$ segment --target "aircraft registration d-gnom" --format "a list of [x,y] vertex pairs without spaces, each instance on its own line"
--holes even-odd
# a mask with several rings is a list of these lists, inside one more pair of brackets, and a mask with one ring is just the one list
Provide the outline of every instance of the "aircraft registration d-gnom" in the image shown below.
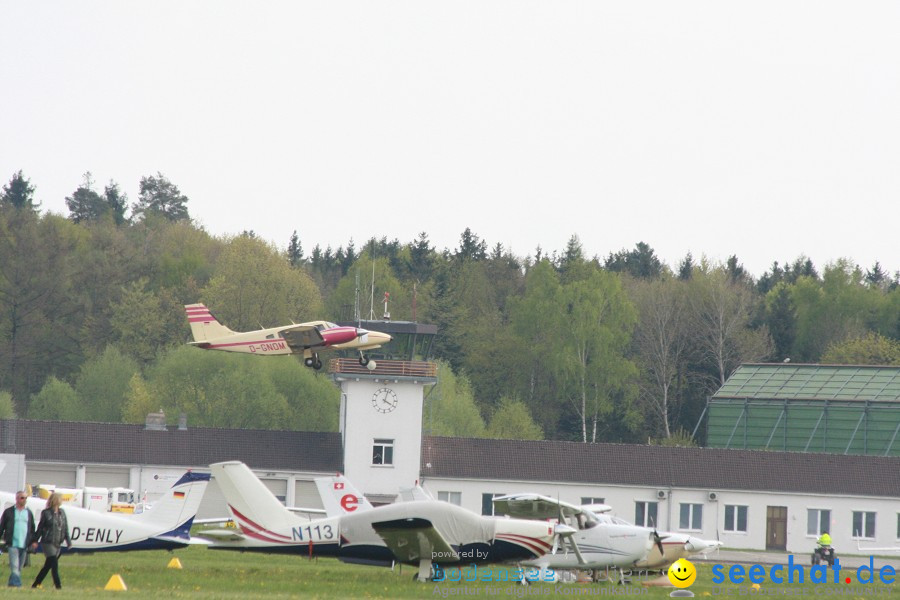
[[[240,532],[227,539],[213,541],[209,548],[306,555],[334,556],[343,561],[388,566],[397,561],[418,565],[418,580],[423,581],[429,578],[432,565],[513,561],[538,558],[549,551],[558,539],[575,533],[571,527],[527,520],[485,517],[448,503],[429,501],[412,501],[371,508],[365,505],[350,511],[353,502],[342,502],[340,514],[322,519],[307,520],[285,508],[244,463],[234,461],[213,464],[210,468],[225,497],[229,511]],[[359,498],[358,492],[344,488],[332,492]]]
[[[66,552],[83,552],[173,549],[182,548],[190,544],[208,544],[201,541],[190,539],[190,529],[210,478],[210,473],[196,473],[187,471],[166,493],[149,508],[138,514],[114,513],[104,513],[73,506],[64,506],[72,544],[71,548],[62,548]],[[27,500],[26,506],[34,513],[35,521],[39,521],[41,511],[46,507],[46,500],[33,497]],[[15,503],[14,494],[0,492],[0,503],[3,509]]]
[[[576,531],[567,541],[569,548],[559,548],[555,545],[547,555],[523,563],[544,569],[595,569],[632,567],[645,559],[653,546],[660,543],[652,530],[638,526],[607,523],[603,524],[592,510],[536,494],[512,494],[493,498],[495,510],[513,517],[542,520],[554,519],[563,524],[570,524]],[[599,510],[610,510],[604,504]]]
[[189,304],[185,309],[194,340],[191,344],[204,349],[217,350],[263,355],[303,354],[305,366],[319,370],[323,365],[317,353],[327,350],[355,350],[359,352],[359,363],[373,369],[377,365],[366,356],[364,351],[377,348],[391,341],[392,337],[387,334],[350,326],[341,326],[325,321],[315,321],[245,332],[235,332],[220,323],[204,304]]

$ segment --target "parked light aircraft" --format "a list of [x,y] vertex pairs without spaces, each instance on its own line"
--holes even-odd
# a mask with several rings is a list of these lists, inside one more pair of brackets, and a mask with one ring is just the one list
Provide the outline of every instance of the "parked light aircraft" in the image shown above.
[[[207,543],[191,539],[189,531],[210,478],[210,473],[196,473],[187,471],[162,498],[154,502],[151,508],[137,514],[99,512],[74,506],[64,506],[73,546],[63,551],[78,552],[172,549],[181,548],[193,543]],[[39,521],[41,511],[46,507],[46,500],[33,497],[28,499],[26,505],[35,514],[35,522]],[[0,503],[3,509],[15,503],[15,494],[0,492]]]
[[[555,546],[547,555],[524,562],[524,564],[545,569],[593,569],[633,567],[646,558],[652,547],[660,544],[660,540],[653,530],[628,524],[601,523],[597,515],[589,509],[536,494],[512,494],[493,498],[495,511],[515,517],[545,521],[553,518],[564,524],[570,523],[577,531],[567,542],[573,552],[562,551]],[[601,510],[610,508],[603,506]]]
[[[692,555],[699,554],[705,554],[717,549],[724,544],[720,541],[703,539],[683,533],[661,531],[657,533],[660,538],[661,545],[654,545],[645,559],[635,564],[636,569],[662,570],[666,569],[680,558],[688,558]],[[604,514],[596,515],[600,521],[616,524],[633,525],[628,522],[619,518]]]
[[[557,519],[563,522],[571,522],[579,530],[572,538],[584,558],[584,565],[573,564],[573,557],[552,555],[533,561],[535,565],[557,569],[568,568],[584,568],[629,567],[643,569],[663,569],[679,559],[696,553],[705,552],[721,546],[721,542],[704,540],[681,533],[659,532],[652,528],[637,526],[618,518],[605,514],[612,509],[607,505],[590,505],[578,506],[536,494],[513,494],[494,498],[495,509],[515,517],[541,519]],[[646,539],[648,532],[653,542],[649,546],[629,545],[625,541],[636,535],[638,539]]]
[[364,351],[377,348],[391,341],[392,337],[387,334],[350,326],[341,326],[325,321],[315,321],[244,332],[235,332],[220,323],[204,304],[189,304],[185,309],[194,340],[191,344],[204,349],[267,355],[303,354],[305,366],[319,370],[323,365],[317,353],[327,350],[355,350],[359,352],[359,363],[374,370],[376,364],[370,361]]
[[348,512],[343,506],[340,515],[308,520],[287,510],[245,464],[235,461],[212,464],[211,471],[224,495],[230,512],[239,530],[228,539],[217,537],[210,548],[310,555],[334,556],[346,562],[387,565],[397,561],[418,565],[418,579],[428,579],[432,564],[478,563],[534,559],[548,552],[559,538],[572,535],[574,528],[528,520],[485,517],[451,504],[428,501],[406,502]]

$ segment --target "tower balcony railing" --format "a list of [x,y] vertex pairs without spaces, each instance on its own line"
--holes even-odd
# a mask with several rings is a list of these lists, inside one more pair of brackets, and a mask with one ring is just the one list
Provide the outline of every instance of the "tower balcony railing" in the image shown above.
[[383,360],[374,360],[377,368],[371,369],[367,366],[362,366],[356,358],[334,358],[328,362],[328,372],[333,375],[364,376],[378,378],[392,378],[396,377],[414,379],[436,379],[437,373],[437,364],[429,361]]

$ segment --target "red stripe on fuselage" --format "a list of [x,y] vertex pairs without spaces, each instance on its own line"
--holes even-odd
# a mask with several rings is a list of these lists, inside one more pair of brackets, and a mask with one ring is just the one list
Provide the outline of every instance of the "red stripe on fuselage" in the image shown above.
[[[264,534],[288,541],[294,541],[290,537],[271,531],[249,519],[229,504],[229,507],[235,516],[244,521],[258,531],[260,535]],[[270,541],[280,541],[274,539]],[[243,523],[242,528],[243,530]]]

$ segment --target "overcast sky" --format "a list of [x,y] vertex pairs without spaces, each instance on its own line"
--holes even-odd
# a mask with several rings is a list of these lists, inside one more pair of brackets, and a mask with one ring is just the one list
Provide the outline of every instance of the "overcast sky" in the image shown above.
[[425,230],[438,249],[455,247],[466,226],[492,245],[499,242],[520,256],[563,249],[572,233],[579,235],[587,254],[601,256],[645,240],[672,267],[688,252],[723,261],[732,253],[757,277],[772,264],[806,254],[819,266],[845,256],[868,268],[877,260],[893,272],[900,265],[900,2],[769,1],[412,1],[408,2],[56,1],[0,0],[0,179],[4,185],[19,168],[32,181],[43,209],[68,215],[64,200],[91,170],[99,192],[111,178],[135,201],[140,177],[161,172],[188,196],[190,215],[215,236],[250,230],[284,248],[296,228],[305,250],[384,236],[406,243]]

